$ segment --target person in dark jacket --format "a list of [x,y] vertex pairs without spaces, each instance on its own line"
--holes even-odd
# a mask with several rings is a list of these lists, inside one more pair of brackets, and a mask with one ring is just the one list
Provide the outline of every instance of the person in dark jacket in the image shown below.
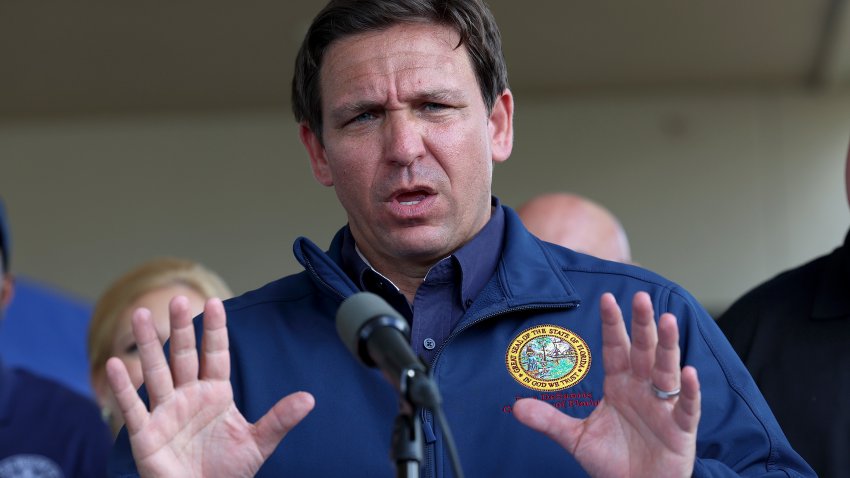
[[[417,409],[406,422],[421,429],[421,456],[412,456],[423,476],[458,476],[454,450],[470,476],[531,476],[543,469],[569,476],[813,476],[809,468],[789,446],[747,372],[707,313],[681,287],[639,267],[604,261],[538,240],[524,228],[517,215],[491,194],[493,167],[509,158],[513,142],[513,105],[496,22],[481,0],[339,0],[330,2],[312,23],[297,58],[293,86],[293,107],[316,180],[333,188],[349,219],[325,253],[306,238],[297,240],[293,249],[305,270],[226,302],[210,301],[194,327],[183,298],[171,302],[170,368],[151,325],[149,311],[137,310],[133,318],[145,382],[140,398],[120,361],[109,359],[106,373],[126,420],[112,457],[111,473],[116,476],[393,476],[393,462],[386,457],[400,397],[379,372],[357,364],[337,335],[334,318],[343,301],[365,290],[376,294],[409,323],[411,349],[427,366],[444,405]],[[389,376],[406,390],[412,368],[399,377]],[[617,303],[632,304],[623,314]]]
[[[718,320],[718,324],[751,373],[792,445],[822,477],[850,477],[850,409],[845,398],[850,391],[850,242],[849,231],[843,244],[830,253],[779,274],[743,295]],[[845,188],[850,205],[850,149],[845,164]]]

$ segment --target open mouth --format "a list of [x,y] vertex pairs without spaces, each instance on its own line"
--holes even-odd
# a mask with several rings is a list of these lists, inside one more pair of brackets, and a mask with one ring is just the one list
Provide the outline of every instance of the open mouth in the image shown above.
[[413,206],[417,205],[426,199],[432,194],[428,191],[424,190],[417,190],[413,191],[404,192],[400,193],[395,196],[395,200],[402,206]]

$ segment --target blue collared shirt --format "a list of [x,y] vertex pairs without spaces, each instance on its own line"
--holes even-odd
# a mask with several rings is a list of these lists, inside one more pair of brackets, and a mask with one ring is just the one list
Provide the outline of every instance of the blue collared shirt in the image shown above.
[[424,362],[430,365],[440,347],[494,273],[501,253],[504,233],[504,214],[497,198],[492,197],[492,216],[485,226],[466,244],[449,256],[439,261],[430,268],[417,291],[412,306],[392,282],[369,265],[358,252],[349,228],[345,228],[342,249],[343,269],[362,290],[378,294],[403,315],[411,325],[411,346]]

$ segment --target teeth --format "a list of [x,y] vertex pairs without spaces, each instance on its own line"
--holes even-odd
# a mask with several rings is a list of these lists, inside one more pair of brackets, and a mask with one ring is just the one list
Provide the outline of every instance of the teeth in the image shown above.
[[401,201],[400,204],[403,205],[414,205],[419,203],[421,201],[416,200],[414,201]]

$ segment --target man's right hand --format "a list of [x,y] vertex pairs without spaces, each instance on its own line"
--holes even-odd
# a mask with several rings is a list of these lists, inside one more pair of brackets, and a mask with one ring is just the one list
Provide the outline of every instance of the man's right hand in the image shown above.
[[205,304],[200,365],[194,329],[186,297],[177,296],[172,300],[169,307],[171,328],[170,369],[147,309],[136,309],[132,319],[133,330],[141,360],[145,385],[150,399],[150,412],[133,387],[126,368],[120,359],[113,357],[106,364],[109,383],[124,416],[137,469],[142,477],[213,477],[242,477],[253,476],[287,433],[311,411],[314,405],[314,398],[307,392],[296,392],[281,399],[255,424],[248,423],[235,406],[230,379],[230,359],[225,311],[221,300],[211,299]]

